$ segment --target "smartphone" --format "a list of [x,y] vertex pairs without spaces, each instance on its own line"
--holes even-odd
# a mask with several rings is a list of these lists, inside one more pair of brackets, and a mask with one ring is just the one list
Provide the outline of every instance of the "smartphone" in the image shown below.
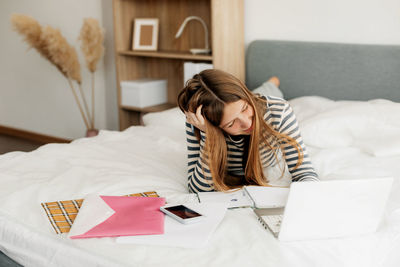
[[180,223],[187,224],[198,222],[202,220],[205,216],[189,208],[184,205],[175,205],[173,206],[168,206],[160,207],[160,210],[169,216],[180,222]]

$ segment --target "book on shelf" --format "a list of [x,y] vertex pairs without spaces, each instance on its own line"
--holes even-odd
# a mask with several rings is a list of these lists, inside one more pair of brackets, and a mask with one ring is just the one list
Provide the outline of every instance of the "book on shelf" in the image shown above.
[[286,203],[288,197],[289,191],[289,187],[281,187],[259,186],[244,186],[243,188],[231,190],[227,192],[202,192],[196,193],[198,199],[200,203],[215,202],[225,202],[229,203],[228,208],[239,208],[250,207],[259,209],[260,208],[271,208],[284,207]]
[[201,63],[185,62],[184,65],[184,84],[185,84],[187,80],[191,79],[194,75],[204,70],[209,69],[213,69],[213,64],[205,63]]

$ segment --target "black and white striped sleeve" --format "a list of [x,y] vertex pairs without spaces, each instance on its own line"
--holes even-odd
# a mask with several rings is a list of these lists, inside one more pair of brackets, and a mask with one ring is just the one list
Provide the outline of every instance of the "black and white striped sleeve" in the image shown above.
[[206,136],[204,132],[200,131],[201,138],[200,142],[196,137],[194,131],[194,126],[186,122],[186,135],[188,155],[188,187],[190,192],[199,192],[214,191],[214,186],[212,180],[211,173],[209,169],[208,163],[204,153],[204,148]]
[[289,170],[292,176],[292,181],[319,181],[318,176],[313,167],[300,133],[298,123],[295,115],[292,108],[287,101],[284,101],[284,105],[280,122],[277,128],[279,132],[287,135],[292,138],[296,140],[301,147],[303,151],[303,160],[301,164],[296,169],[295,167],[299,159],[297,150],[292,146],[285,146],[283,153]]

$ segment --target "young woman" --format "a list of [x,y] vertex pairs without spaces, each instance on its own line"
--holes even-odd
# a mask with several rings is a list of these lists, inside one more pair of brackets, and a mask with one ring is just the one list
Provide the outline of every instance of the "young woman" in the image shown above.
[[[246,185],[269,185],[270,179],[275,180],[285,177],[290,177],[292,181],[319,180],[313,168],[301,137],[295,116],[287,101],[274,97],[264,97],[251,93],[240,80],[222,70],[210,69],[201,72],[188,81],[178,96],[178,104],[180,108],[186,115],[186,130],[188,149],[188,187],[191,192],[212,191],[224,191]],[[275,78],[271,82],[279,83],[279,79]]]

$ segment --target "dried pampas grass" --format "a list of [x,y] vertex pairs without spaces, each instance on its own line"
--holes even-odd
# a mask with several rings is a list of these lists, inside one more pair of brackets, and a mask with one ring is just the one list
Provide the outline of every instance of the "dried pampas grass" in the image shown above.
[[93,126],[94,122],[95,107],[94,103],[95,99],[94,84],[94,73],[96,70],[98,62],[103,55],[104,51],[103,40],[104,42],[104,30],[100,26],[97,20],[93,18],[85,18],[82,26],[78,40],[79,39],[81,42],[81,50],[84,55],[87,67],[92,74],[92,104],[91,102],[92,110],[92,119],[91,123]]
[[20,14],[13,14],[11,17],[11,22],[14,30],[24,36],[25,40],[30,46],[34,48],[43,56],[58,68],[64,76],[81,83],[80,66],[76,51],[66,40],[61,34],[59,30],[54,29],[49,26],[43,27],[33,18],[29,16]]
[[[96,19],[89,18],[85,19],[80,34],[79,39],[81,42],[81,46],[88,68],[92,74],[92,116],[90,114],[81,85],[82,81],[80,70],[80,66],[77,54],[75,48],[68,43],[59,30],[49,26],[43,27],[32,17],[20,14],[13,14],[11,18],[11,22],[14,30],[24,36],[24,40],[32,47],[36,49],[39,53],[57,67],[58,69],[67,79],[78,106],[87,129],[94,129],[94,74],[97,64],[104,52],[104,48],[103,44],[104,38],[104,32],[100,26]],[[86,115],[83,110],[71,79],[77,82],[81,93],[81,97],[86,109]]]
[[104,33],[97,20],[93,18],[86,18],[81,29],[79,39],[81,42],[81,49],[85,57],[86,63],[88,68],[91,72],[95,72],[97,64],[104,52],[104,48],[103,44],[104,38]]
[[66,77],[76,81],[77,83],[81,84],[81,79],[80,66],[77,54],[76,49],[67,43],[66,39],[62,35],[58,29],[55,29],[50,26],[45,26],[42,31],[42,39],[45,40],[49,54],[51,59],[56,65],[60,67],[62,72]]
[[13,14],[11,17],[11,22],[13,29],[23,36],[24,36],[25,40],[29,45],[37,50],[41,55],[54,64],[51,60],[47,47],[46,42],[42,38],[41,33],[42,35],[42,28],[40,24],[33,18],[29,16],[20,14]]
[[32,17],[20,14],[13,14],[11,17],[11,22],[14,30],[15,30],[22,35],[25,36],[25,41],[33,47],[40,47],[41,45],[41,27],[39,23],[33,18]]

